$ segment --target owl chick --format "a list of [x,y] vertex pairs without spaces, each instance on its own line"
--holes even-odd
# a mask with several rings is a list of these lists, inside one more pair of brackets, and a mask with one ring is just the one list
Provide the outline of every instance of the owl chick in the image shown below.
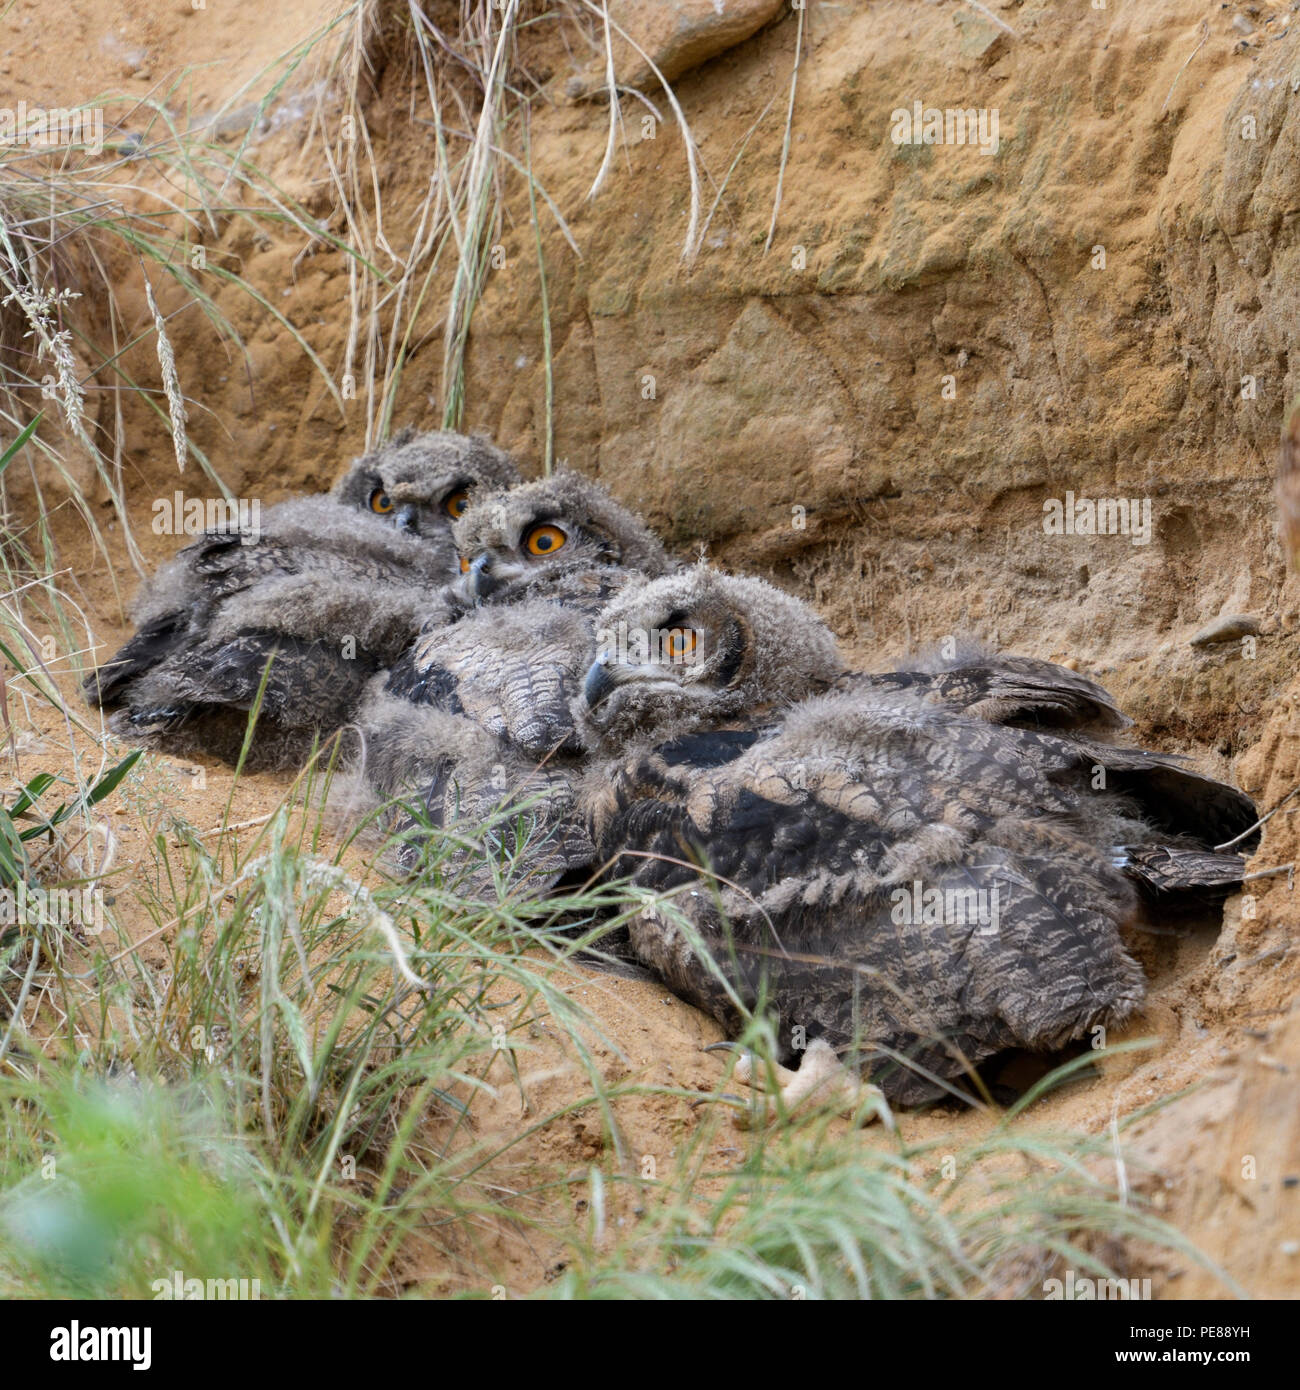
[[640,518],[614,500],[602,486],[568,469],[555,474],[482,499],[482,506],[456,524],[453,534],[464,576],[452,589],[464,604],[507,604],[522,598],[544,597],[595,614],[630,575],[655,577],[678,567]]
[[458,574],[451,530],[477,492],[497,490],[518,477],[513,461],[484,438],[405,430],[377,451],[357,459],[329,495],[290,500],[269,510],[256,534],[213,529],[185,548],[147,584],[136,606],[137,632],[83,687],[89,701],[113,711],[112,728],[125,737],[175,753],[205,753],[235,762],[243,746],[251,710],[266,679],[248,766],[281,767],[299,763],[315,740],[347,722],[370,675],[397,659],[425,624],[452,617],[455,606],[438,598],[439,589]]
[[[925,700],[923,690],[843,686],[831,635],[803,604],[763,583],[697,569],[622,592],[600,616],[601,628],[636,635],[635,649],[602,652],[586,676],[577,719],[595,759],[579,792],[598,857],[641,887],[673,895],[671,908],[647,908],[631,926],[633,949],[676,993],[709,1012],[734,1036],[760,1000],[774,1012],[787,1061],[815,1041],[819,1069],[833,1052],[865,1061],[890,1100],[911,1105],[940,1095],[979,1061],[1010,1047],[1049,1051],[1128,1016],[1142,1001],[1145,979],[1120,938],[1154,849],[1183,886],[1241,873],[1241,858],[1213,852],[1214,843],[1255,820],[1250,799],[1167,758],[1082,737],[995,723]],[[821,1083],[806,1087],[786,1074],[792,1097]]]
[[[376,678],[357,717],[363,751],[357,778],[340,787],[340,795],[363,807],[392,798],[415,804],[433,825],[472,827],[493,809],[505,824],[504,807],[526,808],[530,829],[527,856],[533,886],[590,863],[592,848],[572,802],[580,745],[574,730],[572,704],[597,648],[594,615],[628,582],[670,573],[676,566],[644,524],[595,483],[567,471],[480,499],[454,529],[463,575],[451,592],[471,609],[450,627],[437,619],[383,678]],[[402,860],[408,869],[418,855],[417,833]]]

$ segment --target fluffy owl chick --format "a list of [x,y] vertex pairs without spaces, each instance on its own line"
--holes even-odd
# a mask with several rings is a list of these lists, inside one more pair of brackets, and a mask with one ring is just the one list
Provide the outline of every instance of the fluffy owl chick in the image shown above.
[[526,597],[543,597],[595,613],[630,574],[654,578],[679,567],[640,518],[617,502],[599,484],[567,469],[554,474],[483,499],[481,505],[457,524],[453,534],[464,576],[452,588],[466,605],[488,602],[498,605]]
[[479,491],[495,491],[518,476],[512,460],[486,440],[445,432],[416,434],[408,429],[380,449],[357,459],[329,495],[287,501],[269,510],[255,534],[214,529],[184,549],[147,584],[136,605],[137,633],[83,685],[88,700],[114,711],[112,726],[123,736],[176,753],[205,753],[235,761],[244,742],[249,715],[270,662],[250,763],[254,766],[288,766],[302,759],[314,739],[347,721],[369,676],[398,657],[426,623],[451,616],[456,609],[436,595],[457,572],[451,528]]
[[[1137,903],[1128,875],[1129,846],[1161,843],[1176,855],[1181,837],[1159,834],[1138,812],[1176,796],[1182,830],[1193,828],[1198,800],[1219,786],[1155,755],[982,720],[926,701],[916,691],[862,688],[817,695],[840,674],[829,634],[805,606],[759,582],[700,569],[620,594],[599,622],[629,636],[629,646],[594,661],[585,682],[580,725],[597,758],[580,791],[598,857],[642,887],[674,895],[672,912],[649,908],[631,925],[632,948],[675,992],[711,1013],[733,1036],[760,1001],[775,1013],[785,1062],[812,1040],[864,1060],[890,1100],[909,1104],[935,1097],[971,1066],[1010,1046],[1049,1051],[1128,1016],[1142,1001],[1145,981],[1119,935]],[[679,925],[684,913],[704,950]]]
[[474,610],[446,632],[439,616],[396,664],[385,686],[388,693],[416,704],[431,704],[470,716],[494,733],[539,756],[567,743],[576,747],[569,704],[595,652],[594,616],[629,582],[643,582],[679,568],[643,522],[594,482],[568,471],[483,497],[452,529],[463,575],[449,589],[452,600]]
[[844,671],[834,635],[805,603],[758,578],[729,576],[699,564],[657,581],[629,586],[602,611],[596,621],[600,650],[584,679],[582,703],[574,710],[585,742],[589,748],[616,750],[717,729],[738,720],[748,736],[787,705],[830,689]]
[[[510,807],[523,808],[527,818],[529,882],[537,887],[590,863],[591,847],[583,822],[573,815],[573,787],[581,745],[574,731],[572,705],[597,648],[593,615],[627,583],[665,574],[677,567],[648,528],[597,484],[571,472],[562,473],[483,498],[453,528],[464,572],[456,593],[471,609],[449,628],[438,619],[398,661],[386,679],[376,678],[358,715],[362,753],[356,777],[340,787],[340,796],[362,807],[396,797],[437,827],[459,826],[472,837],[476,822],[491,811],[504,823]],[[419,828],[408,822],[409,838],[400,863],[408,871],[419,858]]]
[[476,896],[490,895],[497,869],[506,873],[513,887],[541,893],[567,872],[588,867],[595,853],[583,816],[577,812],[574,757],[561,753],[538,759],[464,714],[431,705],[416,705],[385,692],[382,674],[371,682],[355,721],[361,732],[360,756],[331,791],[333,809],[347,820],[377,812],[385,829],[396,832],[387,857],[393,869],[406,876],[428,866],[429,831],[442,832],[434,862],[465,891]]

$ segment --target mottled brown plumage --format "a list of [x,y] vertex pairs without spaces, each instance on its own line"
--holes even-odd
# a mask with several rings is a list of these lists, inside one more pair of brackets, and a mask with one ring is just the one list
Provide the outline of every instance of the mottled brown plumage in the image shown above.
[[[594,616],[631,580],[665,573],[675,566],[646,527],[594,482],[565,472],[481,499],[454,530],[466,573],[452,593],[472,609],[449,627],[439,619],[404,653],[387,678],[375,679],[357,719],[365,754],[340,794],[363,806],[395,798],[412,805],[432,824],[478,835],[477,822],[495,811],[498,837],[515,839],[516,819],[525,821],[526,848],[519,855],[533,887],[548,884],[562,873],[591,863],[592,849],[583,820],[574,814],[573,785],[581,745],[574,732],[572,704],[595,652]],[[400,859],[408,870],[418,861],[421,837],[418,820],[404,824],[410,839]]]
[[87,698],[114,712],[112,727],[125,737],[177,753],[206,753],[235,761],[264,676],[266,680],[250,762],[254,766],[289,766],[303,759],[313,740],[347,722],[370,675],[395,660],[427,622],[447,620],[456,609],[438,593],[457,574],[451,524],[477,490],[493,491],[517,476],[513,461],[485,440],[448,433],[416,434],[406,430],[382,449],[356,460],[329,496],[296,499],[269,509],[256,535],[211,530],[185,548],[147,584],[136,606],[138,632],[84,684]]
[[836,685],[843,690],[911,691],[927,704],[958,710],[989,722],[1039,728],[1104,732],[1126,728],[1133,722],[1118,709],[1108,692],[1092,680],[1058,665],[1037,659],[997,653],[976,645],[962,645],[947,656],[937,653],[907,662],[901,670],[882,673],[846,673]]
[[[632,947],[678,994],[712,1013],[732,1034],[759,1004],[773,1011],[787,1056],[815,1038],[864,1059],[890,1099],[911,1104],[940,1094],[950,1079],[1005,1047],[1052,1050],[1124,1019],[1142,1000],[1144,982],[1120,935],[1137,904],[1130,877],[1157,862],[1167,881],[1191,841],[1200,808],[1215,829],[1195,846],[1198,870],[1231,877],[1229,859],[1208,852],[1226,822],[1242,830],[1254,817],[1248,799],[1165,758],[1069,734],[1004,725],[947,707],[925,680],[844,683],[820,622],[802,604],[754,580],[732,579],[703,569],[624,592],[601,617],[602,626],[695,632],[691,662],[628,661],[611,654],[590,669],[579,723],[596,758],[582,795],[599,857],[646,889],[673,894],[671,907],[648,907],[632,925]],[[961,697],[984,715],[999,708],[980,693],[1007,688],[995,670]],[[1087,698],[1101,710],[1114,707],[1101,691]]]

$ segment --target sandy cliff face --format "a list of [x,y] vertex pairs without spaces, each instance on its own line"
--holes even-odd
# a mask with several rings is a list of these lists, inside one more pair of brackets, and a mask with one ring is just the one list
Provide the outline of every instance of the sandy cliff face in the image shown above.
[[[639,505],[675,541],[808,587],[853,644],[884,657],[958,630],[1100,667],[1153,728],[1241,748],[1241,731],[1287,672],[1297,613],[1275,541],[1271,491],[1281,410],[1297,385],[1290,364],[1296,234],[1286,212],[1300,168],[1289,104],[1300,75],[1300,36],[1276,26],[1245,41],[1228,6],[1201,31],[1198,6],[1161,3],[1074,15],[1050,6],[1007,6],[1016,39],[959,6],[876,5],[810,15],[776,238],[763,256],[780,154],[781,120],[772,113],[751,137],[692,265],[680,261],[688,205],[684,161],[669,125],[630,147],[629,162],[590,205],[581,202],[604,140],[604,112],[585,105],[548,113],[535,127],[535,158],[542,179],[570,216],[582,262],[553,240],[546,260],[556,356],[557,452]],[[503,236],[508,268],[492,280],[473,338],[473,415],[525,453],[537,454],[543,414],[535,261],[525,227]],[[704,159],[718,180],[792,63],[796,23],[790,16],[678,84]],[[893,144],[891,113],[917,103],[997,111],[997,153],[970,146]],[[1150,537],[1044,535],[1044,503],[1071,495],[1150,502]],[[1244,660],[1239,647],[1190,648],[1187,641],[1214,617],[1258,613],[1265,635]]]
[[[1292,81],[1300,82],[1300,34],[1231,5],[1212,13],[1176,0],[1098,10],[1014,3],[996,11],[1015,38],[963,5],[898,3],[808,9],[780,215],[766,255],[798,25],[793,11],[674,83],[700,152],[704,232],[697,256],[683,262],[690,185],[681,141],[662,93],[649,92],[663,122],[632,97],[623,102],[626,140],[597,198],[586,198],[606,143],[607,107],[567,95],[592,58],[541,36],[526,58],[552,100],[533,116],[533,165],[572,229],[580,259],[548,219],[543,247],[553,340],[556,457],[603,478],[679,547],[770,572],[816,596],[847,641],[880,660],[952,632],[968,632],[1101,667],[1142,718],[1177,737],[1228,740],[1290,669],[1284,657],[1300,608],[1285,588],[1270,496],[1282,408],[1300,381],[1289,365],[1298,251],[1289,205],[1298,172]],[[286,330],[228,289],[216,298],[247,338],[248,371],[196,321],[175,326],[205,406],[190,428],[234,488],[274,493],[325,484],[362,436],[364,404],[334,401]],[[507,181],[500,254],[472,329],[466,414],[536,466],[543,452],[545,382],[536,248],[521,181]],[[209,250],[247,273],[329,366],[343,370],[348,286],[345,257],[229,225]],[[386,226],[399,249],[434,166],[433,145],[407,124],[411,72],[379,47],[367,116],[376,139]],[[996,153],[950,144],[894,144],[892,112],[915,104],[996,114]],[[1043,534],[1044,505],[1068,496],[1150,504],[1150,538]],[[426,420],[438,410],[438,322],[429,310],[429,340],[408,363],[393,418]],[[1221,613],[1256,613],[1265,633],[1248,662],[1221,645],[1192,651],[1187,640]],[[320,171],[297,160],[292,138],[258,147],[288,191],[328,218]],[[147,496],[171,478],[158,427],[142,417],[129,471]],[[188,54],[205,28],[179,19],[157,39]]]
[[[1142,0],[1141,4],[992,3],[1011,34],[963,4],[881,0],[868,5],[809,5],[779,217],[766,255],[800,17],[792,10],[674,83],[704,166],[702,245],[686,261],[689,171],[667,102],[649,89],[662,123],[631,97],[623,108],[627,140],[597,198],[586,197],[606,144],[608,107],[573,97],[593,60],[541,35],[530,58],[554,105],[539,104],[531,124],[534,169],[568,222],[581,258],[549,223],[542,244],[554,350],[555,452],[641,509],[673,546],[767,573],[813,598],[862,659],[882,665],[910,648],[962,632],[1078,664],[1117,691],[1148,741],[1194,753],[1207,770],[1234,776],[1268,808],[1300,782],[1296,641],[1300,593],[1277,544],[1272,488],[1283,408],[1299,388],[1300,29],[1281,6]],[[1166,1209],[1255,1293],[1297,1288],[1300,1158],[1294,892],[1284,874],[1230,905],[1224,936],[1182,950],[1139,1025],[1163,1039],[1160,1057],[1129,1065],[1110,1090],[1060,1102],[1057,1121],[1093,1124],[1190,1085],[1202,1088],[1144,1124]],[[204,400],[189,427],[235,491],[265,497],[326,485],[363,439],[361,407],[338,409],[286,332],[225,291],[217,299],[248,332],[247,370],[196,321],[175,324],[182,375]],[[537,252],[522,184],[507,182],[502,250],[471,333],[466,416],[536,468],[544,450],[545,390]],[[328,364],[341,370],[349,285],[343,256],[227,229],[218,240]],[[379,50],[369,103],[387,218],[399,243],[435,165],[406,121],[411,75]],[[1047,535],[1043,504],[1127,498],[1151,529],[1142,535]],[[894,111],[983,110],[987,146],[893,142]],[[141,411],[126,469],[140,507],[174,484],[170,442]],[[438,415],[438,322],[428,314],[429,345],[409,362],[393,418],[430,421]],[[326,217],[318,176],[269,136],[264,150],[287,189]],[[201,22],[159,20],[155,47],[198,62]],[[1290,862],[1297,849],[1293,815],[1271,821],[1257,867]],[[1190,642],[1217,619],[1243,613],[1255,621],[1222,641]],[[317,6],[299,0],[280,19],[310,28]],[[1165,1293],[1209,1292],[1190,1272]]]

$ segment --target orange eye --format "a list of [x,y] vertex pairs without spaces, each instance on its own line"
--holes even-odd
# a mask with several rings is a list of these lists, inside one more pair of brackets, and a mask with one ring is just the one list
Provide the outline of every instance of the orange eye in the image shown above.
[[460,573],[468,573],[471,567],[470,562],[463,556],[459,558]]
[[525,545],[529,553],[535,556],[545,556],[555,553],[567,543],[567,536],[559,527],[552,525],[541,525],[532,529],[525,538]]
[[449,495],[443,502],[444,509],[452,519],[458,519],[467,511],[470,501],[468,491],[461,489]]
[[663,645],[663,650],[668,661],[674,663],[686,662],[694,655],[697,644],[697,634],[693,629],[674,628],[666,633]]
[[369,500],[370,507],[375,513],[384,514],[391,512],[394,508],[394,504],[386,492],[381,488],[377,488],[372,493]]

